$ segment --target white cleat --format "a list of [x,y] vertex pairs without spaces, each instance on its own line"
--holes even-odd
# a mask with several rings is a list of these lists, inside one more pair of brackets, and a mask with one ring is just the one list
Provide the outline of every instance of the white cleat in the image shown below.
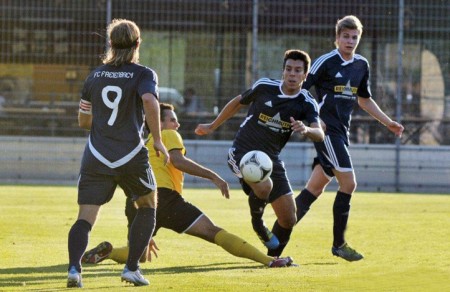
[[72,266],[69,271],[68,274],[67,287],[70,288],[81,288],[83,287],[81,273],[78,272],[74,266]]
[[150,284],[148,280],[144,278],[139,268],[135,271],[130,271],[126,265],[121,275],[121,279],[122,283],[124,281],[128,283],[134,284],[134,286],[146,286]]

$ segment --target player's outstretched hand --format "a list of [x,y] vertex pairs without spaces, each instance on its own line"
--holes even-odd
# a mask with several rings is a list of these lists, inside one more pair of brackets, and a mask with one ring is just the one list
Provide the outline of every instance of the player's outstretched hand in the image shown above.
[[212,180],[212,181],[220,190],[222,194],[225,198],[229,199],[230,196],[229,191],[229,186],[227,182],[220,177],[221,176],[216,175]]
[[393,121],[387,125],[385,126],[398,137],[401,138],[402,134],[404,130],[404,129],[403,125],[402,125],[397,122]]
[[211,126],[211,123],[207,124],[198,124],[195,130],[195,133],[200,136],[207,135],[213,132],[214,131]]
[[154,142],[153,146],[156,152],[157,157],[161,156],[160,155],[160,153],[161,151],[164,156],[164,165],[168,165],[166,164],[170,162],[170,157],[169,153],[166,148],[164,144],[160,141],[154,141]]
[[149,243],[148,247],[147,260],[151,262],[152,258],[152,252],[157,259],[158,257],[157,251],[159,250],[159,249],[155,242],[153,238],[152,238]]

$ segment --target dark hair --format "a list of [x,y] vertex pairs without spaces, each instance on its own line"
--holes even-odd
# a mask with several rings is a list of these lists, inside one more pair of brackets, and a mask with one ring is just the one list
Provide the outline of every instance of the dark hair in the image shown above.
[[310,68],[311,60],[310,56],[305,51],[299,50],[287,50],[284,55],[283,70],[284,70],[286,63],[287,60],[289,59],[296,60],[300,60],[304,62],[305,69],[304,67],[304,73],[308,73]]
[[164,119],[164,110],[169,110],[174,111],[174,106],[172,104],[164,103],[160,103],[160,118],[162,122]]

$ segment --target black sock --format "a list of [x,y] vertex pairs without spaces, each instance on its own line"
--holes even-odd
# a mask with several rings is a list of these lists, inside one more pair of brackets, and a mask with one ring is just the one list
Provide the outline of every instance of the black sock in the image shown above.
[[268,241],[269,239],[270,238],[266,238],[265,232],[264,223],[262,219],[264,212],[265,207],[267,204],[267,202],[257,197],[256,196],[252,190],[248,195],[248,202],[250,209],[251,218],[252,226],[254,230],[258,235],[263,237],[264,241]]
[[351,195],[338,191],[334,202],[333,209],[334,224],[333,227],[333,246],[338,247],[342,246],[345,242],[344,236],[347,225],[349,215]]
[[127,238],[129,241],[130,233],[130,229],[135,218],[137,213],[137,209],[133,200],[129,197],[127,197],[126,200],[125,210],[125,214],[127,218],[128,226],[127,224],[128,230]]
[[69,270],[71,266],[75,266],[77,270],[81,273],[81,264],[80,262],[83,255],[86,250],[88,243],[89,238],[89,234],[92,228],[91,224],[85,220],[77,220],[73,225],[70,230],[68,236],[69,265]]
[[296,216],[297,214],[297,224],[304,216],[309,210],[311,205],[317,198],[310,192],[306,189],[303,189],[300,193],[295,199],[295,200],[297,211]]
[[132,225],[130,229],[129,246],[129,253],[127,261],[127,266],[130,271],[135,271],[139,267],[138,262],[143,253],[145,249],[148,245],[155,228],[155,221],[156,210],[153,208],[139,208],[136,215]]
[[291,235],[293,229],[288,229],[281,227],[278,223],[278,221],[275,221],[272,231],[273,234],[276,235],[279,240],[280,243],[277,249],[268,249],[268,255],[271,256],[275,257],[275,256],[279,257],[288,243],[290,239],[290,235]]
[[248,205],[249,203],[251,217],[257,219],[262,219],[263,213],[264,215],[264,210],[267,203],[266,201],[259,198],[255,195],[253,191],[251,191],[248,196]]

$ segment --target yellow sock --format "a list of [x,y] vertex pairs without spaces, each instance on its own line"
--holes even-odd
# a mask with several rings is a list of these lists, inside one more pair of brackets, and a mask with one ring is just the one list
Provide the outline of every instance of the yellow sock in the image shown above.
[[108,258],[122,264],[126,263],[128,256],[129,250],[128,246],[124,246],[126,247],[114,248]]
[[241,238],[233,234],[229,233],[225,230],[220,230],[216,235],[214,239],[215,243],[231,254],[235,256],[250,259],[268,266],[273,259],[272,257],[266,255],[250,244]]

